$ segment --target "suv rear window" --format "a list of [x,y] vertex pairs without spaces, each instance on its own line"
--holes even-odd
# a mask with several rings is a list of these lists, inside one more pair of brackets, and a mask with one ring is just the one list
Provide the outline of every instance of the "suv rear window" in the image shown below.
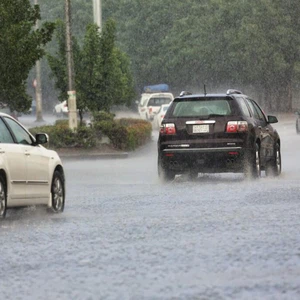
[[172,99],[167,97],[155,98],[154,97],[150,99],[147,106],[160,106],[164,104],[169,104],[172,100]]
[[196,99],[186,100],[178,102],[174,102],[174,107],[171,113],[171,116],[176,117],[185,117],[196,116],[217,115],[224,116],[231,115],[231,108],[228,99],[223,99],[217,98],[219,99]]

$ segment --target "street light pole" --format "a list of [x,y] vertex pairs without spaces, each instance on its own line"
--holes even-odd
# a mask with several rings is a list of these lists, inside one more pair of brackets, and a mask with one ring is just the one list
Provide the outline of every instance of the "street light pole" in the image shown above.
[[[36,121],[39,122],[43,121],[42,112],[42,98],[41,79],[41,63],[39,59],[37,62],[36,60],[36,75],[35,86],[36,104]],[[35,29],[37,30],[39,27],[39,20],[36,21]],[[38,0],[35,0],[35,5],[38,5]]]
[[101,31],[102,27],[102,7],[101,0],[93,0],[93,5],[94,19],[94,23],[96,23]]
[[68,80],[68,101],[69,121],[69,125],[70,129],[75,130],[77,127],[77,118],[76,95],[75,87],[74,72],[74,67],[72,49],[71,25],[71,9],[70,0],[66,0],[65,3],[65,7],[66,29],[66,54],[67,58]]

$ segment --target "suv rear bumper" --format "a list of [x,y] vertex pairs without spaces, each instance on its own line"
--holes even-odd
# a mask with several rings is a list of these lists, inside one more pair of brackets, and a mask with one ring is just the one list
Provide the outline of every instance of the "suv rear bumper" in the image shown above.
[[169,170],[177,171],[179,173],[191,170],[206,173],[235,172],[244,172],[244,166],[246,149],[239,147],[217,147],[215,148],[200,148],[178,149],[164,149],[159,153],[159,157],[162,167]]

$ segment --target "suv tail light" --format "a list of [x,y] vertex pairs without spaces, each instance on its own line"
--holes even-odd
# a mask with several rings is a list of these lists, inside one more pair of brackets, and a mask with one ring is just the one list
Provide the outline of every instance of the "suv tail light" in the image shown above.
[[226,131],[227,133],[231,133],[244,132],[248,131],[248,123],[245,121],[229,121],[227,124]]
[[175,125],[174,123],[166,123],[168,124],[163,124],[160,128],[160,132],[161,134],[170,135],[174,135],[176,134],[176,130]]
[[151,108],[153,107],[149,107],[148,112],[149,110],[149,114],[151,114],[153,109]]

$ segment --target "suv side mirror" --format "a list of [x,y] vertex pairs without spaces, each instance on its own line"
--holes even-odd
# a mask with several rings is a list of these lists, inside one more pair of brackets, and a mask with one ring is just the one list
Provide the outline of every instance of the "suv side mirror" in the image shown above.
[[277,123],[278,121],[277,117],[275,116],[270,116],[270,115],[266,118],[268,118],[268,123]]

